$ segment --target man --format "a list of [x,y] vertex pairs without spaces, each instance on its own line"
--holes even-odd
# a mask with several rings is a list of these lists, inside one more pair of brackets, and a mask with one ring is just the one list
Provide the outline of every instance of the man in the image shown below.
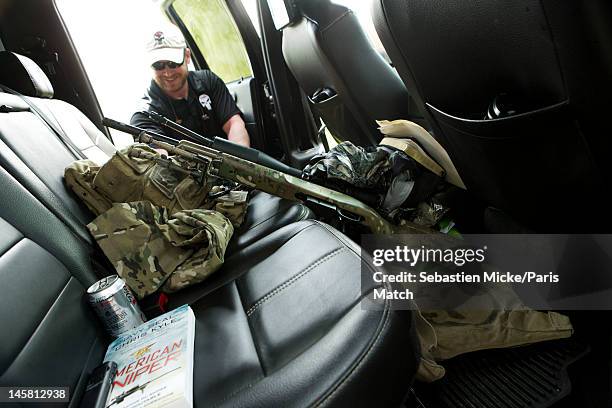
[[[153,76],[151,83],[144,96],[145,110],[154,111],[196,132],[209,137],[218,136],[249,147],[250,141],[241,113],[229,91],[221,79],[209,70],[189,71],[190,51],[186,46],[185,41],[178,31],[156,31],[147,47],[147,52]],[[161,127],[141,113],[137,112],[132,116],[130,123],[135,126],[167,135],[179,139],[183,138],[180,134]]]

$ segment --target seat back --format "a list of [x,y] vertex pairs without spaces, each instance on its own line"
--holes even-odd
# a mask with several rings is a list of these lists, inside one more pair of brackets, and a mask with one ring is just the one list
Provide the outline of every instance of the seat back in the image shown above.
[[[99,164],[103,164],[116,150],[110,140],[80,111],[72,105],[61,100],[53,99],[54,93],[52,85],[40,67],[29,58],[10,51],[0,51],[0,83],[28,97],[30,102],[46,115],[54,124],[72,143],[85,157]],[[4,95],[3,99],[12,99],[11,95]]]
[[[298,3],[302,15],[284,29],[282,47],[285,61],[302,89],[309,98],[313,109],[317,112],[334,135],[341,140],[349,140],[359,145],[377,144],[381,138],[375,121],[381,119],[408,119],[416,116],[409,111],[409,95],[399,76],[377,51],[373,49],[357,18],[352,11],[342,6],[333,4],[328,0],[315,0]],[[322,90],[327,90],[323,94],[317,95]]]
[[90,371],[102,361],[107,341],[92,311],[83,298],[84,290],[96,280],[90,262],[88,246],[77,237],[39,201],[14,179],[4,168],[0,167],[0,281],[0,321],[3,327],[0,333],[0,386],[42,386],[69,387],[71,400],[78,401]]
[[[579,71],[593,62],[592,56],[585,61],[581,54],[587,53],[578,44],[586,46],[590,37],[583,32],[588,27],[587,19],[578,19],[581,28],[570,31],[569,19],[579,6],[566,4],[579,2],[532,1],[522,2],[452,0],[442,4],[425,0],[376,0],[373,7],[374,22],[381,39],[400,75],[433,128],[435,135],[449,152],[468,189],[479,196],[489,205],[502,209],[529,226],[549,230],[585,227],[582,219],[568,219],[567,214],[591,207],[590,199],[602,188],[604,177],[593,153],[592,138],[600,139],[601,135],[584,133],[592,120],[601,121],[588,98],[575,98],[575,91],[593,79],[578,78]],[[598,99],[609,110],[611,101]],[[604,82],[610,84],[610,71]],[[572,77],[577,83],[567,82]]]
[[85,226],[93,217],[91,213],[80,200],[76,200],[73,193],[65,186],[63,178],[64,170],[69,164],[82,157],[86,157],[101,165],[115,152],[115,147],[93,123],[75,107],[61,100],[53,99],[53,88],[43,72],[34,62],[26,57],[4,50],[0,54],[0,83],[22,94],[45,115],[83,156],[77,156],[48,125],[39,118],[25,101],[16,95],[0,92],[0,105],[5,106],[7,111],[0,114],[0,163],[4,168],[77,233],[84,241],[91,241]]

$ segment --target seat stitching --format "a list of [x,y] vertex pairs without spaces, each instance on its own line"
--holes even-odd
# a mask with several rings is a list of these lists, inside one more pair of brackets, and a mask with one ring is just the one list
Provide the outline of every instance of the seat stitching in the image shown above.
[[[362,254],[357,252],[355,249],[352,241],[343,235],[339,235],[337,231],[332,230],[330,226],[324,223],[317,220],[311,220],[326,229],[338,242],[344,245],[352,252],[361,259],[361,264],[365,267],[371,272],[375,271],[373,266],[368,262],[362,262],[366,258]],[[385,283],[385,287],[389,285],[388,283]]]
[[334,19],[327,25],[325,27],[321,27],[320,32],[322,34],[326,31],[331,28],[337,23],[345,17],[351,14],[353,14],[351,10],[348,10],[343,13]]
[[336,233],[337,231],[332,230],[330,226],[318,220],[312,220],[313,222],[322,227],[337,241],[341,244],[349,249],[353,253],[360,258],[363,258],[363,256],[355,250],[353,242],[346,238],[342,236],[340,236]]
[[[229,280],[221,280],[222,284],[215,286],[210,290],[206,289],[198,294],[195,298],[189,301],[189,304],[192,305],[196,303],[209,294],[214,292],[229,283],[234,282],[238,285],[238,280],[245,274],[249,273],[251,270],[245,270],[240,274],[233,277]],[[313,224],[307,225],[292,235],[278,247],[273,251],[272,251],[270,255],[275,253],[284,245],[288,242],[308,229],[315,226],[314,222]]]
[[276,288],[254,304],[247,312],[247,316],[249,317],[259,308],[265,303],[288,287],[290,286],[306,275],[318,266],[326,262],[344,250],[344,246],[331,252],[324,257],[316,261],[304,269],[296,275]]

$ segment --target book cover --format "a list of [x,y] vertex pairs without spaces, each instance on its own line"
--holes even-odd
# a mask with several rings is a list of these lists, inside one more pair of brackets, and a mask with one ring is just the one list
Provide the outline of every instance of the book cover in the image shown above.
[[193,361],[195,330],[195,318],[190,306],[184,305],[125,333],[111,343],[103,361],[114,361],[118,367],[106,405],[107,408],[116,408],[193,407]]

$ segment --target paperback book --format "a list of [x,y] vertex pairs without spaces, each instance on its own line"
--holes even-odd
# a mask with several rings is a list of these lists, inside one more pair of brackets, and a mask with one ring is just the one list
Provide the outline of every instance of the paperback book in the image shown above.
[[106,404],[106,408],[126,408],[193,407],[193,363],[195,328],[195,317],[190,307],[185,305],[145,323],[125,333],[111,343],[103,361],[114,361],[117,365],[117,369]]

